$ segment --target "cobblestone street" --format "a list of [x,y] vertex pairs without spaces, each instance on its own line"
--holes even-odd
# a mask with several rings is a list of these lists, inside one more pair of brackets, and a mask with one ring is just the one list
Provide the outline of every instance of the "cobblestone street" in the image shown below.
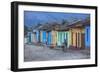
[[24,49],[24,60],[25,62],[32,61],[41,61],[56,60],[67,60],[82,59],[89,59],[90,57],[89,49],[79,50],[68,50],[65,52],[60,49],[62,48],[58,49],[51,49],[45,46],[38,46],[25,44]]

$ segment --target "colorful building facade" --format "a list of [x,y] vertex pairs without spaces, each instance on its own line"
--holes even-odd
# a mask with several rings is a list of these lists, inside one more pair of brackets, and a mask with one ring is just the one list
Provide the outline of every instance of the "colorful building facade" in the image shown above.
[[41,38],[40,36],[41,40],[41,43],[49,45],[51,44],[51,39],[52,35],[51,37],[51,32],[43,31],[41,31]]
[[53,28],[53,25],[51,30],[50,28],[48,32],[48,29],[45,29],[44,31],[45,25],[42,29],[41,27],[41,30],[38,30],[34,32],[29,32],[28,35],[28,42],[32,43],[30,42],[36,43],[40,43],[48,45],[51,45],[55,47],[58,46],[62,46],[65,41],[66,41],[67,45],[67,48],[73,47],[74,48],[82,48],[80,49],[85,48],[90,48],[90,24],[89,20],[88,22],[84,21],[86,22],[80,21],[76,21],[78,22],[74,22],[73,24],[66,26],[60,30],[60,26],[58,29],[57,27],[57,30]]
[[71,45],[69,46],[76,48],[82,48],[80,49],[85,48],[90,48],[90,21],[88,20],[89,21],[85,20],[83,21],[79,21],[73,24],[68,26],[69,28],[69,32],[71,32],[71,37],[69,38],[71,41]]
[[70,36],[70,32],[68,31],[58,31],[57,34],[57,46],[62,46],[65,41],[67,43],[67,47],[69,47],[71,43],[70,38],[69,40]]
[[85,46],[85,35],[84,28],[72,28],[71,30],[70,28],[71,36],[70,38],[71,42],[70,46],[74,47],[75,48],[84,48]]

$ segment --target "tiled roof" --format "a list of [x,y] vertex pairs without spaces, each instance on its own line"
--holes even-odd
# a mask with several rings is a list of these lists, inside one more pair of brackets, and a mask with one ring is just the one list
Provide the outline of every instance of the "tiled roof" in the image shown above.
[[85,20],[87,19],[83,20],[78,20],[74,22],[67,24],[62,25],[64,24],[55,23],[57,22],[47,24],[43,24],[37,27],[36,29],[39,30],[43,30],[48,31],[55,30],[59,31],[68,30],[70,28],[80,27],[89,26],[90,24],[90,20]]

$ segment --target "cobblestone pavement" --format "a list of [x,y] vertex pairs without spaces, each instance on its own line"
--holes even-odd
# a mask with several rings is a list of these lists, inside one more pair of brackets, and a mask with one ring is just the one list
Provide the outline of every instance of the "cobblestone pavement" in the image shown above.
[[89,59],[90,58],[90,54],[88,49],[80,50],[68,50],[65,52],[60,49],[62,48],[58,49],[51,49],[45,46],[44,47],[42,46],[38,46],[25,44],[24,49],[24,60],[25,62],[32,61],[41,61],[56,60],[67,60],[82,59]]

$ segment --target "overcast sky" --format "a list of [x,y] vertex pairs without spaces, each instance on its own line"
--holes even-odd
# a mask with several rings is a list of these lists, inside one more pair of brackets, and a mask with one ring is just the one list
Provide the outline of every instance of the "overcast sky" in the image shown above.
[[86,19],[84,18],[89,17],[89,14],[79,13],[68,13],[54,12],[44,12],[30,11],[24,11],[24,24],[28,26],[30,26],[40,23],[52,22],[56,22],[54,21],[59,22],[60,22],[64,19],[70,21],[75,18],[76,19]]

